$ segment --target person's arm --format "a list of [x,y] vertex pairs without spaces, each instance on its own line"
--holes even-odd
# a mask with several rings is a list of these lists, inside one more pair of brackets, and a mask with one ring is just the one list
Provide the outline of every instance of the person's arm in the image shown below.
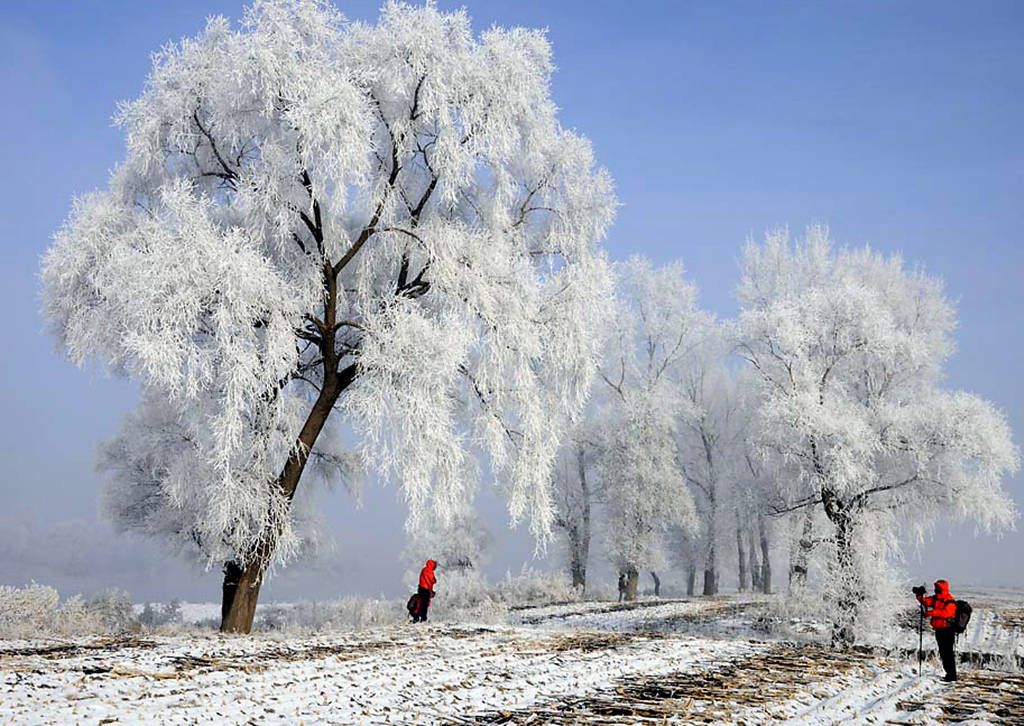
[[929,597],[918,598],[921,602],[926,617],[931,617],[935,616],[934,604],[934,596],[927,596]]

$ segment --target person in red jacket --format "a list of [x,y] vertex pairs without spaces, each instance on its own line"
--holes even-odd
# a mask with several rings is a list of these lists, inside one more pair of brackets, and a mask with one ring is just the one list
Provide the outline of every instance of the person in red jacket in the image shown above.
[[437,563],[432,559],[428,559],[420,574],[417,593],[419,597],[419,606],[412,622],[425,622],[427,619],[427,613],[431,600],[434,595],[434,589],[436,582],[435,570]]
[[923,610],[924,616],[931,618],[930,622],[935,634],[940,656],[945,672],[945,682],[957,681],[956,659],[954,648],[956,633],[954,629],[954,623],[956,612],[955,599],[950,595],[948,582],[941,579],[934,582],[934,596],[924,596],[924,586],[914,588],[914,592]]

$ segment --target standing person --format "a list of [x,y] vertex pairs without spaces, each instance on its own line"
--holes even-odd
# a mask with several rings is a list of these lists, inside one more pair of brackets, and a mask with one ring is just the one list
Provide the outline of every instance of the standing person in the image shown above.
[[435,570],[437,563],[432,559],[428,559],[420,574],[417,593],[419,597],[419,606],[413,622],[425,622],[427,619],[427,613],[431,600],[435,594],[434,589],[436,582]]
[[625,597],[627,593],[628,588],[626,574],[620,571],[618,581],[618,599],[621,603]]
[[947,581],[941,579],[934,582],[934,596],[924,596],[925,586],[914,587],[913,591],[922,607],[924,616],[931,618],[930,622],[934,630],[940,656],[945,672],[945,681],[952,682],[957,680],[956,659],[954,649],[956,634],[954,627],[956,608],[955,599],[949,594],[949,585]]

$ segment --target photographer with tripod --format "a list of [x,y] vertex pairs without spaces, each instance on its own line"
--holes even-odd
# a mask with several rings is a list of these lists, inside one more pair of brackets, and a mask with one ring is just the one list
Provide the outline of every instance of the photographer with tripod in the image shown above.
[[950,595],[948,582],[940,579],[934,583],[934,596],[924,596],[926,590],[924,586],[918,586],[911,589],[921,606],[921,618],[930,617],[935,634],[940,656],[945,672],[945,681],[950,682],[957,680],[956,658],[954,650],[956,631],[954,627],[956,614],[956,600]]

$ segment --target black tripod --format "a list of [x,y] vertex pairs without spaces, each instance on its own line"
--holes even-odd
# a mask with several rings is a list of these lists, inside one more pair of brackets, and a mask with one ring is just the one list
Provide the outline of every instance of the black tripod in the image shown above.
[[924,610],[923,605],[919,605],[919,639],[918,662],[918,675],[920,676],[922,671],[923,651],[923,626]]

